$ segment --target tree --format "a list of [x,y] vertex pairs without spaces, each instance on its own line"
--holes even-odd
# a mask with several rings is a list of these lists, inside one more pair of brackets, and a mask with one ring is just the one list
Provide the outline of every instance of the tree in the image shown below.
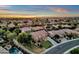
[[1,37],[4,36],[5,30],[1,29],[0,30],[0,35]]
[[52,30],[51,24],[47,24],[46,29],[48,30]]
[[31,44],[31,42],[32,38],[30,34],[25,32],[23,32],[19,34],[17,38],[17,40],[21,43],[27,44]]
[[19,28],[17,28],[13,31],[16,33],[17,33],[17,35],[22,32],[21,31]]
[[69,52],[72,54],[79,54],[79,48],[76,48],[72,50]]
[[57,40],[61,37],[57,34],[56,33],[53,37],[54,40],[59,43],[61,42],[61,40]]
[[15,29],[15,27],[13,27],[8,29],[10,30],[8,31],[13,32]]
[[57,34],[52,38],[57,39],[59,39],[61,37]]
[[0,23],[2,24],[3,23],[0,19]]
[[62,29],[63,28],[61,24],[60,26],[59,24],[58,29]]
[[13,22],[14,25],[17,26],[18,26],[18,23],[17,22]]
[[9,40],[10,41],[11,41],[16,38],[16,34],[17,35],[15,32],[11,32],[7,30],[5,33],[5,39]]
[[2,29],[6,31],[7,31],[7,27],[3,27]]
[[10,39],[15,39],[16,37],[16,33],[9,33],[8,35],[7,33],[7,38]]
[[74,35],[73,34],[72,32],[71,34],[67,34],[65,35],[69,38],[67,39],[72,39]]
[[8,25],[12,22],[7,22],[6,27],[8,27]]

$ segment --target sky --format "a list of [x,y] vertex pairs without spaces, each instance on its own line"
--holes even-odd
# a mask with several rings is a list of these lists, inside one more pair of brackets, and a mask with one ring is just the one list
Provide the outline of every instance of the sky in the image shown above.
[[21,15],[29,15],[42,16],[74,16],[72,15],[78,16],[79,14],[79,5],[0,5],[0,15],[4,14],[8,14]]

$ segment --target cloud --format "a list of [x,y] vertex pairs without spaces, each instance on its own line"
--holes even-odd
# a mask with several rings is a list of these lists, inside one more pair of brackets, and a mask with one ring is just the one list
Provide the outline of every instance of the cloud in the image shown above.
[[12,6],[8,5],[0,5],[0,13],[1,13],[11,12],[12,11],[8,9]]
[[0,9],[7,9],[11,7],[10,5],[0,5]]
[[73,13],[78,12],[79,14],[79,9],[72,9],[60,8],[49,8],[49,10],[51,10],[53,12],[58,13],[62,13],[60,14],[65,13],[65,14],[68,13],[75,12]]
[[62,13],[66,13],[70,11],[70,10],[63,8],[50,8],[50,10],[54,11],[52,12]]

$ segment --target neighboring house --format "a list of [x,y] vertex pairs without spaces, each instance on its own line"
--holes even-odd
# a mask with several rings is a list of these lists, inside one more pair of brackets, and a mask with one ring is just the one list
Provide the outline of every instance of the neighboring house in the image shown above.
[[9,54],[9,51],[8,51],[2,47],[0,45],[0,54]]
[[14,27],[16,26],[12,23],[7,26],[9,27]]
[[35,26],[37,27],[32,27],[32,30],[36,31],[39,30],[43,30],[43,27],[41,26]]
[[79,28],[77,28],[74,30],[79,32]]
[[65,34],[63,30],[52,30],[54,31],[49,31],[49,35],[52,37],[56,35],[56,34],[60,36],[61,37],[63,37],[64,33]]
[[23,32],[30,31],[31,31],[31,28],[29,27],[23,27],[19,29]]
[[13,48],[12,47],[9,43],[7,46],[6,44],[4,48],[9,51],[9,49]]
[[[60,41],[65,40],[61,38],[65,38],[64,36],[66,36],[66,34],[73,34],[79,36],[79,32],[78,32],[74,30],[67,29],[63,29],[61,30],[55,30],[49,31],[49,34],[52,38],[56,35],[60,35],[59,36],[61,39],[62,40]],[[59,39],[55,39],[55,40],[59,40]]]
[[31,33],[32,37],[33,38],[35,42],[40,42],[46,40],[47,36],[47,32],[45,30],[41,30],[39,31],[33,32]]
[[23,27],[19,29],[23,32],[27,32],[33,30],[34,31],[43,30],[43,27],[39,26],[35,26],[37,27]]

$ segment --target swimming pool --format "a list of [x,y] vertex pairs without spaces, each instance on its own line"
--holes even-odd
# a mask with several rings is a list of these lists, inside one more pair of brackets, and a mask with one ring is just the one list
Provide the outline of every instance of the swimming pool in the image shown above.
[[18,53],[20,50],[18,48],[14,47],[12,47],[9,51],[10,54],[18,54]]

